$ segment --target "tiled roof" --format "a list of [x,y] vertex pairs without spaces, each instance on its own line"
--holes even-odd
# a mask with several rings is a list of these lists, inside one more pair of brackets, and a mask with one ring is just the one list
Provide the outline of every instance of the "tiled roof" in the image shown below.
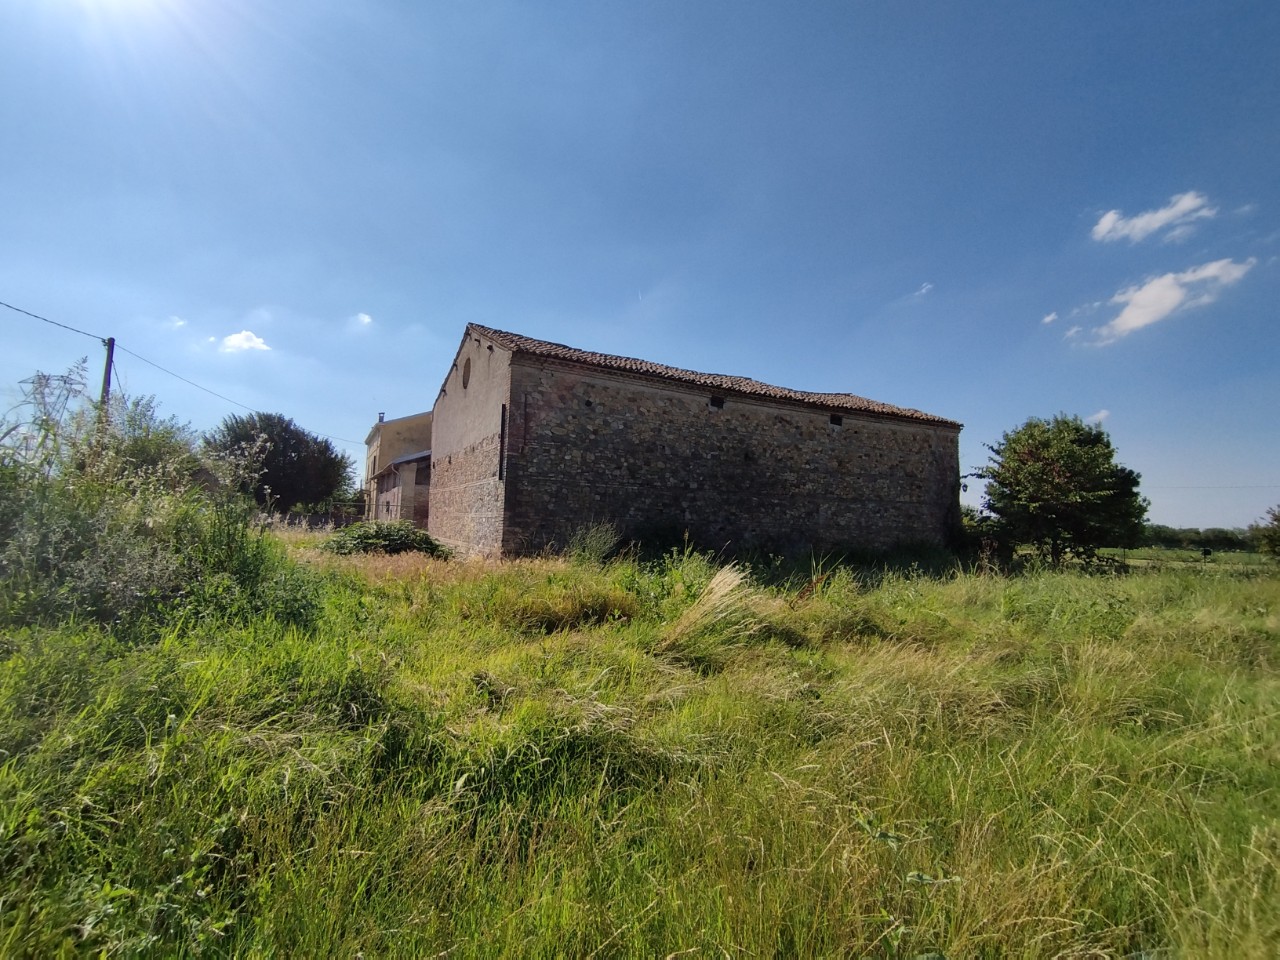
[[470,323],[468,328],[512,352],[613,370],[702,387],[719,392],[798,402],[832,411],[845,411],[871,414],[958,427],[960,423],[913,409],[894,406],[847,393],[815,393],[774,386],[748,378],[726,375],[702,373],[643,360],[586,351]]

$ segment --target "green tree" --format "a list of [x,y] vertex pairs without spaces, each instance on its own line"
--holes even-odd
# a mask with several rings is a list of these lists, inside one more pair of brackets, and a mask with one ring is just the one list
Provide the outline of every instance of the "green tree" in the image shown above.
[[1268,510],[1264,520],[1250,528],[1250,532],[1255,539],[1260,551],[1275,557],[1280,557],[1280,504]]
[[974,475],[987,480],[984,506],[996,517],[998,533],[1009,543],[1032,545],[1041,557],[1058,566],[1069,555],[1091,562],[1100,546],[1136,546],[1142,537],[1148,501],[1138,493],[1139,474],[1117,463],[1111,439],[1100,426],[1085,423],[1078,417],[1061,414],[1049,420],[1032,418],[1015,430],[1005,433],[998,444],[988,447],[992,455],[988,464]]
[[286,512],[298,505],[319,505],[340,496],[351,488],[354,463],[349,456],[337,450],[331,441],[305,430],[281,414],[256,412],[246,415],[228,415],[215,430],[204,436],[205,449],[225,455],[253,457],[257,476],[245,485],[260,505],[275,511]]

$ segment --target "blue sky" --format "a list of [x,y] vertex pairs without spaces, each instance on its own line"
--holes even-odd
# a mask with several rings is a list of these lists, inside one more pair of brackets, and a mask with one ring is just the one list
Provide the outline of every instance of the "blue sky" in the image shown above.
[[[962,467],[978,467],[1006,429],[1062,411],[1102,421],[1125,463],[1141,472],[1153,521],[1186,526],[1245,526],[1280,501],[1280,331],[1280,3],[1266,2],[1009,3],[423,2],[380,0],[6,0],[0,4],[0,301],[120,342],[121,383],[203,430],[238,409],[140,362],[135,353],[242,404],[288,415],[362,459],[361,441],[380,410],[392,418],[430,408],[468,320],[580,347],[818,391],[846,391],[962,420]],[[102,350],[94,341],[2,309],[4,395],[33,370],[60,371],[85,354],[100,370]]]

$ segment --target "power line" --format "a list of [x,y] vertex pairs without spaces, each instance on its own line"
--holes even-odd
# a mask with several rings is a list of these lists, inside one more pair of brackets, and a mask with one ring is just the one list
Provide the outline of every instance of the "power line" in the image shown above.
[[50,319],[17,307],[5,302],[0,301],[1,306],[57,327],[98,340],[105,344],[106,338],[90,333]]
[[1156,490],[1174,490],[1178,489],[1201,490],[1246,489],[1280,489],[1280,484],[1255,484],[1253,485],[1212,485],[1194,486],[1190,485],[1176,486],[1156,486],[1144,487],[1141,489]]
[[[255,408],[232,399],[216,392],[174,372],[152,361],[121,345],[117,341],[117,348],[124,352],[177,379],[224,401],[252,412],[258,412]],[[355,445],[362,445],[357,441],[333,436],[320,433],[315,434],[324,438]]]
[[177,379],[224,401],[252,412],[256,412],[254,408],[229,398],[184,377],[156,363],[117,343],[118,349]]
[[[252,412],[259,412],[254,408],[225,396],[174,372],[125,347],[117,341],[116,348],[153,367],[187,384],[233,405]],[[0,306],[49,324],[98,340],[105,345],[108,339],[50,319],[17,307],[0,300]],[[363,445],[358,441],[317,433],[316,435],[328,439],[357,446]],[[121,386],[116,376],[117,387]]]

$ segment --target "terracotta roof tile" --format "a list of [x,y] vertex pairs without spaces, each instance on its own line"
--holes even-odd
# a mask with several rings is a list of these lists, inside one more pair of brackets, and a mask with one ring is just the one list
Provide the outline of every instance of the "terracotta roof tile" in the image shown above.
[[842,411],[872,414],[957,427],[960,423],[913,409],[899,407],[847,393],[814,393],[775,386],[748,378],[726,375],[702,373],[643,360],[586,351],[470,323],[468,328],[513,352],[624,372],[702,387],[725,393],[793,401],[835,412]]

